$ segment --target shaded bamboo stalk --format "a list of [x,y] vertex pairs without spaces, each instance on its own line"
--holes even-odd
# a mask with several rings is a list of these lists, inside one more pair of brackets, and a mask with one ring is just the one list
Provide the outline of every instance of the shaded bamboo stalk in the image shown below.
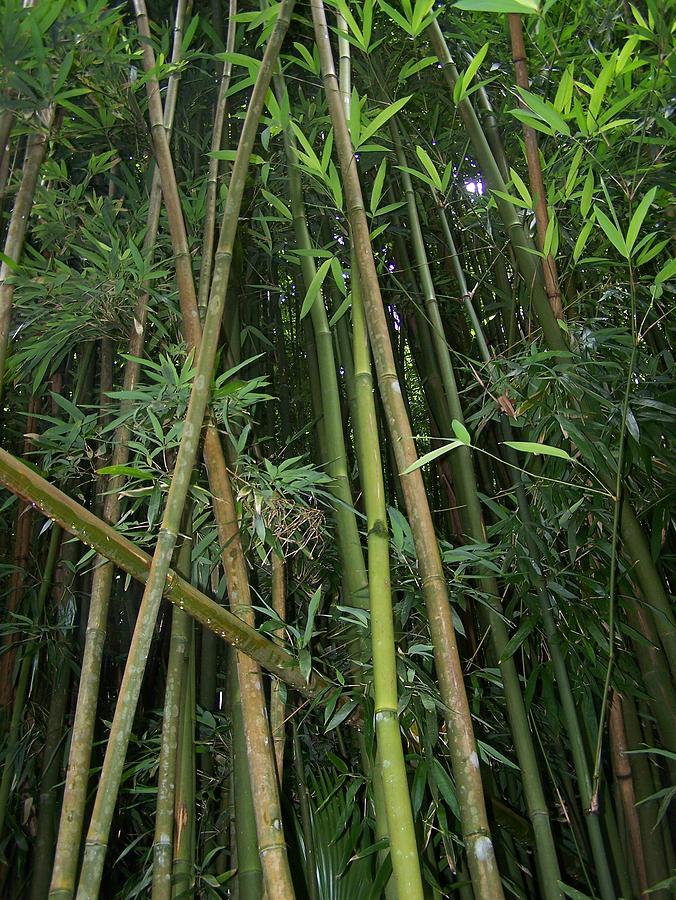
[[[270,707],[270,726],[274,747],[278,779],[280,787],[283,779],[283,765],[286,740],[286,689],[279,680],[275,679],[271,684]],[[285,559],[273,551],[271,563],[272,569],[272,578],[271,591],[272,607],[280,621],[284,623],[286,616],[286,566]],[[283,628],[274,633],[281,640],[283,636]]]
[[[46,516],[59,524],[66,530],[100,553],[105,553],[112,562],[140,582],[146,582],[151,557],[79,504],[51,485],[31,469],[0,448],[0,484],[37,507]],[[185,610],[196,620],[245,654],[252,654],[261,665],[304,695],[315,695],[330,685],[315,673],[308,684],[300,672],[293,656],[263,636],[237,616],[208,597],[170,570],[164,594],[172,603]]]
[[[523,123],[524,142],[528,168],[531,195],[534,200],[538,248],[543,253],[549,220],[543,177],[540,161],[536,131],[529,124]],[[529,90],[528,67],[521,16],[517,13],[511,13],[507,16],[509,27],[517,86]],[[545,288],[553,314],[558,320],[563,318],[562,302],[557,273],[556,262],[551,252],[543,257],[543,275]],[[522,100],[520,105],[525,106]]]
[[[83,899],[97,892],[101,881],[107,843],[142,678],[186,498],[199,447],[201,429],[209,397],[235,236],[249,162],[261,112],[276,60],[290,20],[292,0],[284,0],[268,43],[248,108],[232,173],[215,264],[203,338],[200,344],[195,374],[179,449],[159,534],[131,645],[109,738],[87,838],[78,894]],[[181,208],[172,216],[169,205],[176,198],[165,195],[176,259],[176,269],[184,328],[199,331],[199,319]],[[282,834],[281,817],[275,817],[276,832],[270,834],[273,843],[265,846],[271,879],[273,868],[280,885],[285,885],[288,897],[293,895]],[[140,36],[145,39],[143,50],[145,69],[151,70],[154,62],[147,14],[143,0],[134,0]],[[152,119],[153,136],[157,146],[166,149],[166,136],[161,119],[155,114]],[[149,103],[161,106],[156,82],[148,81]],[[241,657],[240,670],[253,671],[247,657]],[[180,253],[176,253],[178,237],[184,238]],[[273,776],[275,763],[269,753]]]
[[[504,657],[508,639],[497,580],[484,571],[480,578],[491,609],[487,615],[484,607],[479,607],[479,616],[484,620],[502,676],[510,728],[521,773],[526,803],[534,830],[537,849],[536,857],[541,895],[549,900],[558,900],[563,896],[558,886],[560,875],[548,810],[515,662],[512,656]],[[396,125],[392,123],[392,132],[406,198],[416,264],[420,275],[437,365],[441,372],[442,381],[451,418],[464,425],[464,416],[449,350],[439,309],[418,215],[416,199],[410,176],[405,170],[407,162]],[[453,452],[450,462],[455,474],[454,482],[463,503],[461,514],[467,532],[473,541],[480,544],[487,541],[471,451],[468,446],[457,446]],[[474,313],[465,284],[463,297]],[[481,335],[479,319],[473,314],[473,325]]]
[[[27,571],[29,560],[34,520],[32,504],[24,500],[19,500],[16,517],[13,568],[10,580],[5,610],[6,619],[20,608],[25,591]],[[14,679],[15,648],[13,638],[9,636],[3,640],[3,650],[0,656],[0,709],[7,710],[12,702]],[[27,458],[31,451],[33,444],[31,435],[35,432],[37,427],[35,415],[39,410],[39,402],[33,394],[29,402],[28,417],[22,450],[22,457]]]
[[3,249],[4,257],[0,266],[0,397],[2,396],[7,352],[10,334],[14,287],[11,280],[14,270],[20,263],[40,169],[45,158],[50,133],[54,119],[54,107],[49,107],[36,116],[37,126],[27,143],[20,186],[14,200],[14,204]]
[[188,620],[187,625],[188,637],[180,712],[178,743],[176,749],[176,787],[174,799],[174,814],[175,824],[173,858],[172,897],[177,900],[194,895],[195,869],[195,750],[194,742],[195,730],[195,677],[193,624]]
[[[5,751],[0,784],[0,840],[3,835],[11,787],[14,774],[14,759],[19,747],[21,725],[26,699],[28,695],[30,674],[34,663],[36,647],[34,643],[23,652],[21,660]],[[41,615],[53,582],[62,536],[62,529],[53,523],[51,531],[48,550],[36,604],[36,618]]]
[[[227,94],[231,80],[232,64],[231,60],[225,60],[219,84],[212,134],[211,147],[212,156],[209,161],[205,207],[204,227],[202,237],[202,257],[198,290],[198,305],[202,320],[206,314],[212,270],[216,221],[218,179],[220,162],[212,155],[222,148],[224,119],[227,105]],[[228,25],[226,43],[226,53],[233,53],[235,44],[237,4],[236,0],[229,0],[228,15]]]
[[359,178],[334,65],[324,7],[321,0],[312,0],[312,13],[326,96],[333,125],[353,244],[363,293],[365,312],[379,386],[414,538],[434,649],[437,673],[449,728],[449,743],[458,793],[462,826],[475,893],[477,900],[499,900],[503,895],[488,824],[475,741],[438,544],[421,474],[418,468],[404,476],[404,471],[417,462],[417,454],[398,378],[372,251]]
[[634,869],[641,894],[646,892],[649,886],[647,878],[645,861],[632,774],[627,751],[627,744],[622,713],[622,696],[614,691],[610,709],[609,722],[610,744],[613,771],[620,793],[626,831]]
[[[175,606],[172,611],[170,646],[166,680],[162,732],[158,770],[158,783],[153,854],[152,900],[170,900],[172,888],[174,816],[174,805],[177,769],[177,748],[179,741],[180,715],[190,642],[191,621],[187,612]],[[192,541],[185,536],[177,555],[177,570],[189,576]]]

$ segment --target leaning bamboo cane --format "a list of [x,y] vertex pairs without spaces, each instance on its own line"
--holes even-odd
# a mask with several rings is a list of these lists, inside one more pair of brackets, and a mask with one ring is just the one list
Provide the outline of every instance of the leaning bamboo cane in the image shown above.
[[[105,554],[117,566],[142,583],[147,580],[151,557],[111,527],[42,478],[33,470],[0,448],[0,484],[38,508],[42,513],[101,554]],[[306,696],[315,695],[329,685],[319,675],[313,676],[308,684],[298,669],[296,660],[282,648],[264,637],[231,612],[215,602],[170,570],[165,589],[166,598],[180,608],[184,609],[196,620],[245,654],[249,654],[266,669]]]
[[22,254],[39,173],[46,154],[49,136],[54,119],[54,108],[50,106],[38,115],[38,123],[35,131],[29,139],[26,149],[23,171],[20,187],[16,195],[3,250],[4,258],[0,266],[0,396],[2,396],[7,351],[9,342],[14,286],[11,280],[13,269],[20,261]]
[[[95,722],[109,602],[113,585],[114,565],[103,556],[99,556],[96,561],[92,583],[78,696],[73,726],[62,808],[49,896],[66,900],[74,895],[80,844],[84,821],[87,787]],[[149,295],[145,289],[135,306],[123,381],[123,392],[130,392],[136,387],[141,371],[140,359],[143,355]],[[143,250],[147,258],[152,258],[157,237],[162,201],[159,169],[155,166],[152,177]],[[119,520],[122,508],[121,499],[123,476],[111,476],[103,504],[103,519],[112,526]],[[129,458],[129,425],[123,421],[113,435],[112,466],[124,466]],[[162,119],[167,135],[171,133],[179,83],[179,68],[170,75]],[[179,0],[176,11],[171,62],[176,65],[181,59],[183,23],[186,9],[185,0]]]
[[[442,699],[446,706],[450,746],[460,805],[461,820],[475,893],[477,900],[498,900],[503,894],[488,825],[476,747],[439,549],[420,470],[416,469],[401,478],[414,539],[428,612]],[[339,86],[334,67],[328,27],[322,0],[312,0],[312,13],[327,99],[333,125],[352,236],[364,298],[365,311],[381,396],[398,467],[402,473],[417,461],[415,446],[398,379],[374,261],[357,168],[354,157]]]
[[[201,429],[209,397],[235,237],[248,167],[262,107],[282,41],[287,29],[293,4],[292,0],[284,0],[268,43],[248,108],[232,173],[219,245],[217,250],[210,296],[190,400],[157,544],[143,597],[114,716],[87,838],[78,895],[82,900],[98,891],[102,876],[108,837],[144,669],[189,487],[199,447]],[[184,324],[199,330],[198,313],[187,248],[175,260]],[[294,896],[283,842],[274,841],[266,848],[270,871],[274,869],[285,896]],[[140,34],[148,41],[150,34],[144,0],[134,0]],[[170,221],[171,230],[185,230],[180,209]],[[154,55],[150,43],[144,44],[144,59],[148,69]],[[240,656],[240,667],[250,668],[245,658]],[[281,819],[272,824],[281,835]],[[159,141],[166,137],[161,120]],[[149,101],[153,99],[153,86],[149,83]],[[156,132],[156,118],[152,128]],[[170,198],[165,194],[167,206]]]

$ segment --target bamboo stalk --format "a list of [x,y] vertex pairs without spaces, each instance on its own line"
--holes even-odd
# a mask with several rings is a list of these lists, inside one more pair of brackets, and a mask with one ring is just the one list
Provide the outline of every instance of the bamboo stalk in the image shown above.
[[[80,679],[53,870],[50,897],[69,900],[75,891],[81,837],[84,826],[85,803],[97,706],[108,610],[115,567],[103,554],[96,558],[90,595]],[[149,294],[143,291],[136,304],[129,336],[128,355],[123,378],[123,392],[130,392],[137,386],[141,370],[140,359],[143,355]],[[152,259],[158,232],[162,198],[159,169],[156,165],[153,170],[143,250],[147,258]],[[112,526],[120,519],[123,476],[112,476],[108,481],[108,488],[103,501],[103,520]],[[114,433],[111,466],[124,466],[129,458],[129,426],[123,421]],[[161,117],[168,137],[171,133],[179,83],[178,72],[173,72],[169,79],[165,109]],[[182,49],[182,28],[185,4],[179,0],[175,24],[171,61],[175,65],[180,61]]]
[[[205,322],[188,409],[157,543],[131,645],[110,734],[87,838],[78,894],[82,899],[97,891],[101,880],[108,836],[143,673],[189,487],[198,452],[201,429],[209,396],[235,236],[249,162],[265,97],[282,41],[288,27],[294,0],[284,0],[268,43],[248,108],[231,177]],[[180,203],[172,212],[172,205],[178,202],[178,196],[164,192],[175,251],[175,261],[182,315],[186,332],[199,334],[200,325]],[[271,823],[270,844],[263,844],[268,869],[266,879],[275,877],[285,896],[293,896],[280,819],[276,816]],[[134,0],[140,36],[145,38],[143,51],[146,68],[150,71],[155,63],[144,0]],[[152,128],[160,166],[160,153],[168,153],[165,129],[155,109]],[[251,676],[259,670],[245,656],[239,656],[239,668]],[[161,107],[156,82],[148,81],[149,103]],[[268,754],[274,771],[272,756],[263,749],[262,758],[267,763]],[[271,789],[276,793],[276,782]]]
[[394,880],[398,898],[423,898],[423,886],[399,722],[394,626],[390,580],[389,539],[381,456],[378,443],[369,437],[378,433],[366,323],[358,276],[354,271],[351,282],[352,294],[353,347],[357,409],[355,427],[359,434],[359,467],[367,519],[367,532],[371,643],[373,662],[373,684],[377,746],[377,765],[381,773]]
[[[199,280],[198,297],[198,305],[202,320],[206,312],[209,295],[209,287],[211,280],[216,222],[217,195],[219,168],[220,164],[218,159],[212,156],[209,161],[203,235],[202,240],[202,257]],[[223,128],[227,103],[227,94],[231,80],[232,64],[231,60],[225,60],[220,80],[212,133],[211,148],[212,153],[221,149],[223,145]],[[233,53],[235,44],[236,26],[237,0],[229,0],[228,15],[228,25],[226,41],[226,53]]]
[[[438,678],[449,727],[449,741],[460,806],[461,821],[475,893],[477,900],[499,900],[503,895],[488,824],[475,742],[438,544],[420,470],[400,475],[418,558],[419,569],[428,610]],[[311,7],[325,90],[331,116],[364,302],[370,341],[374,357],[379,387],[399,472],[403,472],[418,459],[398,378],[373,257],[361,190],[339,86],[334,67],[327,22],[322,0],[312,0]]]
[[[286,741],[286,690],[276,678],[271,685],[270,704],[270,726],[274,747],[279,785],[283,780],[283,771],[284,753]],[[271,563],[272,568],[271,585],[271,594],[272,606],[280,621],[285,621],[286,615],[286,564],[284,558],[273,551]],[[283,636],[280,629],[277,633],[278,639]]]
[[[170,649],[167,671],[158,774],[158,781],[153,856],[152,900],[169,900],[172,891],[174,808],[180,716],[183,686],[185,679],[190,641],[191,621],[189,615],[178,607],[173,607],[172,614]],[[187,536],[183,541],[177,555],[177,568],[189,576],[192,541]]]
[[[558,884],[560,875],[555,847],[535,749],[531,735],[517,671],[513,657],[502,658],[508,641],[497,580],[485,571],[480,579],[491,607],[487,616],[483,607],[479,608],[480,617],[484,619],[502,676],[509,721],[521,774],[526,803],[535,834],[540,891],[543,897],[558,900],[562,897]],[[392,124],[392,132],[407,204],[416,262],[423,287],[425,306],[430,323],[436,360],[441,372],[443,385],[451,417],[464,426],[464,416],[448,346],[437,301],[419,219],[415,194],[409,173],[405,171],[406,159],[396,125]],[[461,496],[464,505],[460,513],[472,541],[483,543],[486,537],[471,451],[468,446],[459,446],[452,452],[451,465],[455,473],[454,484],[462,489]],[[478,318],[473,314],[473,325],[483,341],[483,351],[488,352]],[[471,302],[465,284],[463,296],[473,313]]]
[[[326,467],[333,480],[331,490],[339,502],[334,507],[346,605],[363,608],[368,605],[368,583],[348,472],[348,466],[333,341],[322,291],[320,291],[310,310],[310,317],[314,334],[321,389],[320,394],[324,434],[328,456]],[[293,134],[290,128],[284,131],[284,142],[288,164],[289,195],[297,247],[307,251],[313,248],[307,222]],[[316,266],[312,256],[304,253],[301,257],[302,280],[307,291],[316,273]],[[281,82],[278,95],[286,89]]]
[[642,842],[631,768],[627,754],[627,744],[622,713],[622,697],[615,690],[611,704],[609,718],[610,744],[613,770],[620,792],[625,823],[632,860],[641,894],[649,890]]
[[[19,745],[22,718],[29,687],[29,680],[35,657],[35,645],[33,644],[22,655],[5,750],[0,783],[0,839],[3,835],[11,786],[14,775],[14,758]],[[40,616],[46,602],[53,580],[61,544],[62,532],[61,528],[54,524],[51,531],[48,550],[36,604],[36,612]]]
[[[30,502],[48,517],[98,552],[103,553],[116,565],[142,583],[146,581],[150,565],[150,557],[108,525],[44,480],[31,469],[0,448],[0,483],[14,493]],[[298,669],[296,660],[283,649],[264,637],[240,618],[208,597],[170,570],[165,589],[166,598],[243,653],[250,654],[264,667],[304,695],[314,695],[329,685],[316,674],[308,685]]]
[[[24,500],[20,500],[17,507],[13,564],[14,568],[11,574],[5,612],[6,619],[19,609],[25,592],[27,571],[29,560],[34,520],[33,507]],[[16,653],[13,638],[7,637],[2,641],[3,647],[0,656],[0,709],[7,710],[11,704],[14,684],[14,666]],[[29,415],[21,453],[25,458],[31,451],[33,444],[31,436],[37,428],[35,416],[41,405],[33,394],[29,402]]]
[[[524,122],[522,126],[529,176],[531,195],[535,203],[535,212],[538,248],[543,253],[549,220],[545,190],[540,161],[536,131]],[[527,90],[530,86],[528,74],[528,66],[521,17],[518,13],[507,14],[517,86]],[[552,254],[548,252],[543,261],[543,275],[545,288],[553,314],[558,320],[563,318],[562,300],[558,280],[556,262]],[[525,106],[522,100],[520,105]]]
[[194,895],[195,883],[195,751],[194,743],[195,725],[195,680],[193,623],[187,621],[188,640],[186,649],[185,668],[180,705],[178,740],[176,748],[176,786],[174,800],[174,815],[176,826],[174,836],[172,888],[171,896],[176,900]]
[[54,119],[54,107],[49,107],[38,116],[38,126],[29,139],[26,147],[21,184],[16,195],[3,250],[4,255],[10,262],[3,259],[0,265],[0,398],[2,395],[7,351],[9,342],[14,288],[11,278],[14,268],[20,263],[39,173],[46,154],[50,132]]
[[261,862],[259,857],[255,813],[251,782],[247,757],[247,748],[241,702],[236,655],[231,653],[230,680],[232,695],[232,741],[236,840],[237,852],[237,887],[239,900],[261,900],[263,884]]

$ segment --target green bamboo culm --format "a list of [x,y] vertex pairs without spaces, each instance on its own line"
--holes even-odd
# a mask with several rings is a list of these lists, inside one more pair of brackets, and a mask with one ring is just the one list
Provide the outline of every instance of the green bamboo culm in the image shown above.
[[[378,434],[378,429],[367,327],[357,268],[353,257],[350,283],[352,300],[352,356],[356,418],[354,422],[360,482],[363,486],[367,526],[368,578],[370,610],[370,632],[373,675],[373,690],[377,752],[375,777],[381,783],[393,876],[392,896],[412,900],[422,900],[424,895],[417,843],[399,722],[395,639],[390,574],[389,537],[383,468],[379,445],[373,436]],[[339,41],[340,61],[340,88],[348,122],[350,118],[350,45],[341,37]],[[338,17],[339,33],[346,30],[345,21]]]
[[[0,448],[0,483],[13,493],[33,503],[41,512],[109,560],[141,583],[146,583],[151,562],[150,557],[104,522],[53,486],[31,469]],[[257,630],[201,592],[170,569],[165,588],[165,595],[173,604],[186,611],[197,621],[247,655],[305,696],[315,696],[330,685],[315,672],[308,683],[298,668],[298,661],[281,647],[263,636]]]
[[[348,473],[348,465],[333,340],[321,289],[309,310],[315,342],[321,389],[321,406],[326,449],[328,453],[327,469],[333,480],[331,489],[338,501],[334,511],[338,536],[338,544],[342,562],[345,601],[347,605],[364,608],[368,606],[368,591],[366,571]],[[289,196],[297,247],[305,251],[311,251],[313,246],[307,224],[295,143],[292,132],[289,128],[284,130],[284,142],[288,164]],[[309,253],[304,253],[301,258],[302,278],[306,292],[316,275],[315,261]],[[286,89],[280,78],[278,82],[278,94]]]
[[[172,887],[174,811],[177,771],[177,748],[179,741],[180,712],[182,707],[183,688],[186,676],[192,624],[190,617],[184,610],[174,606],[172,615],[169,657],[167,670],[158,773],[158,783],[153,854],[152,900],[170,900]],[[177,557],[177,569],[185,574],[190,575],[191,540],[186,536],[182,541]]]
[[[449,743],[458,793],[462,825],[476,900],[501,900],[503,892],[490,835],[479,768],[479,763],[439,549],[420,471],[416,469],[401,479],[417,553],[421,579],[428,611],[438,677],[449,727]],[[353,244],[357,260],[370,341],[375,361],[378,383],[400,473],[417,462],[415,446],[397,374],[374,261],[359,179],[339,85],[335,70],[324,6],[321,0],[312,0],[311,8],[325,91],[333,125]]]
[[[503,657],[509,638],[504,620],[498,585],[495,577],[485,572],[480,577],[490,605],[490,612],[480,606],[479,612],[490,635],[494,653],[500,667],[512,736],[522,775],[525,798],[535,835],[541,896],[547,900],[560,900],[562,895],[558,885],[560,874],[548,810],[518,674],[513,656]],[[416,198],[409,173],[405,169],[407,162],[396,124],[392,123],[391,128],[407,205],[416,265],[420,275],[436,360],[440,370],[449,411],[452,418],[464,427],[464,417],[451,357],[445,335],[419,219]],[[467,533],[475,543],[484,543],[486,538],[476,478],[470,447],[461,445],[455,448],[451,457],[455,485],[459,487],[463,505],[461,514]]]
[[381,771],[394,880],[398,897],[413,900],[423,900],[423,890],[416,837],[397,710],[398,702],[394,626],[390,578],[389,539],[381,456],[378,442],[368,437],[378,433],[367,331],[358,277],[354,271],[351,278],[354,374],[358,417],[355,426],[361,436],[358,442],[360,479],[364,490],[364,501],[367,518],[367,535],[373,686],[378,763]]

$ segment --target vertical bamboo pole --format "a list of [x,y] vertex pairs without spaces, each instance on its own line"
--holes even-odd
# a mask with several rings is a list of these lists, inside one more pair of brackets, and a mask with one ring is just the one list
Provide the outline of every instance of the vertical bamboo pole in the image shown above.
[[[172,613],[170,648],[167,671],[158,774],[158,784],[153,852],[152,900],[170,900],[172,887],[174,816],[174,805],[177,770],[177,748],[179,741],[180,716],[190,643],[191,619],[184,610],[174,606]],[[185,537],[178,552],[177,568],[183,574],[190,578],[190,560],[192,541]]]
[[[400,477],[413,533],[428,612],[442,699],[445,704],[449,730],[449,740],[459,800],[462,828],[477,900],[499,900],[503,895],[488,824],[474,736],[438,545],[420,471],[416,470]],[[324,8],[322,0],[312,0],[311,7],[325,90],[333,125],[352,236],[364,300],[365,312],[380,390],[398,467],[401,473],[417,461],[415,446],[398,379],[374,261],[359,179],[335,70]]]
[[[549,220],[544,183],[540,161],[536,130],[523,122],[524,140],[528,167],[531,195],[535,203],[535,212],[538,249],[543,252]],[[517,85],[526,90],[530,88],[527,61],[521,17],[519,13],[512,13],[507,15],[512,47],[512,55],[515,69]],[[546,293],[554,316],[558,319],[563,319],[563,313],[560,289],[558,281],[556,262],[552,254],[548,253],[543,260],[543,275]]]

